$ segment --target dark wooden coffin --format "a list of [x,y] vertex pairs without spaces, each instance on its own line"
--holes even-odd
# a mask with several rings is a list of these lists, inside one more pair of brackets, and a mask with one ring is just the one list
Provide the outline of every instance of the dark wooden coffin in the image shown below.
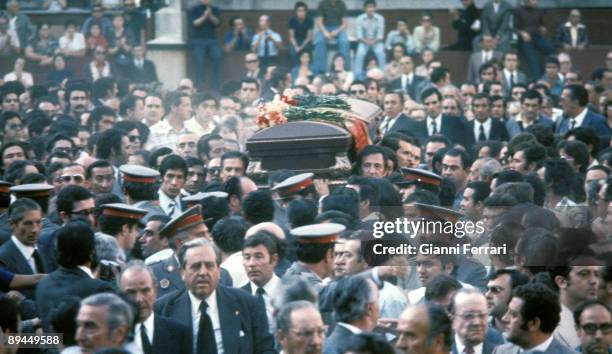
[[289,169],[295,171],[329,169],[336,165],[336,158],[340,153],[345,155],[351,144],[351,135],[344,129],[333,124],[309,121],[302,121],[283,124],[264,129],[253,135],[247,142],[246,147],[252,160],[260,160],[261,170],[270,171],[281,169]]

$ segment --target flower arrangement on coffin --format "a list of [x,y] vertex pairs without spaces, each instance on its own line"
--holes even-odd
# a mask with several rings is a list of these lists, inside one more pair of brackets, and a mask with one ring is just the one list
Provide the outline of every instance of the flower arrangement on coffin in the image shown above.
[[261,128],[265,128],[289,122],[300,121],[316,121],[329,123],[344,126],[345,118],[341,112],[330,110],[327,109],[334,109],[345,110],[351,108],[343,99],[330,96],[293,96],[288,93],[275,96],[274,101],[260,105],[256,123]]
[[260,105],[256,123],[261,128],[266,128],[289,122],[304,121],[315,121],[334,124],[344,128],[353,136],[355,150],[358,152],[364,147],[371,143],[368,134],[367,124],[353,116],[349,111],[351,107],[343,98],[332,96],[315,95],[293,96],[289,90],[282,95],[277,95],[271,102]]

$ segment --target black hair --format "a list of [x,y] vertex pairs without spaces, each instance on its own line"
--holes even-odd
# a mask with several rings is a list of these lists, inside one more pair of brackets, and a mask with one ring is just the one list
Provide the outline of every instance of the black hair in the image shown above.
[[559,196],[572,196],[572,187],[575,181],[575,172],[568,162],[559,158],[552,159],[545,162],[545,175],[544,180],[546,184],[551,190],[554,193]]
[[76,296],[62,296],[58,303],[53,307],[49,313],[49,323],[54,332],[63,334],[62,339],[63,345],[67,346],[72,346],[77,345],[75,338],[77,328],[76,319],[80,306],[81,299]]
[[345,187],[339,187],[333,191],[330,195],[323,199],[321,209],[322,212],[333,210],[341,211],[351,216],[352,219],[357,220],[359,219],[359,197],[357,192],[353,189]]
[[466,188],[471,188],[474,192],[472,196],[474,202],[484,202],[484,200],[488,197],[491,192],[491,190],[489,184],[485,182],[481,181],[474,181],[476,182],[471,182],[467,184]]
[[73,203],[93,198],[93,194],[89,190],[84,187],[77,185],[67,185],[61,189],[57,196],[56,203],[58,212],[63,212],[69,215],[73,212]]
[[589,101],[588,98],[588,93],[586,89],[585,89],[583,85],[576,84],[565,86],[563,89],[570,91],[569,101],[576,101],[580,107],[586,107]]
[[[449,69],[442,67],[438,67],[433,70],[430,76],[430,81],[433,83],[437,83],[444,79],[449,73]],[[429,96],[425,96],[425,98],[427,97]]]
[[262,190],[258,190],[251,192],[245,196],[241,203],[245,220],[254,225],[263,222],[273,221],[274,215],[274,202],[269,192]]
[[560,316],[561,308],[557,294],[545,285],[537,283],[530,283],[518,287],[513,290],[512,296],[523,300],[520,312],[522,319],[522,323],[521,328],[526,330],[528,322],[538,317],[540,324],[540,331],[547,334],[552,333],[557,326],[560,320]]
[[168,170],[181,170],[183,173],[183,177],[185,178],[187,177],[188,169],[187,165],[184,159],[180,156],[175,154],[171,154],[163,158],[159,167],[159,170],[162,180]]
[[243,219],[239,217],[226,217],[217,221],[217,222],[212,229],[212,236],[215,243],[219,248],[222,251],[227,254],[232,254],[243,249],[243,243],[247,228]]
[[335,318],[337,321],[350,324],[355,322],[362,318],[366,313],[368,304],[378,300],[373,298],[373,292],[371,282],[368,278],[360,277],[346,277],[338,281],[338,284],[333,291],[332,300]]
[[428,190],[417,190],[406,197],[403,202],[405,204],[417,203],[431,205],[440,206],[440,199],[437,195],[432,192]]
[[[420,98],[421,102],[422,102],[429,97],[435,94],[439,101],[441,101],[443,97],[439,90],[434,87],[431,87],[426,89],[421,93]],[[435,82],[433,80],[432,78],[432,82]]]
[[571,157],[579,167],[579,173],[586,173],[589,163],[589,156],[590,156],[587,145],[581,141],[577,140],[570,140],[572,141],[562,140],[559,145],[559,149],[563,149],[565,153]]
[[95,240],[94,233],[87,223],[80,221],[71,221],[56,231],[56,235],[57,243],[56,248],[58,264],[64,267],[73,269],[85,264],[89,261],[92,261],[92,253],[95,249]]
[[245,173],[247,169],[249,164],[249,159],[247,155],[241,152],[237,151],[227,151],[222,155],[221,160],[221,166],[223,169],[224,162],[225,160],[230,159],[240,159],[242,163]]
[[217,134],[206,134],[208,135],[203,135],[198,141],[197,145],[198,153],[199,156],[205,155],[207,157],[211,157],[209,156],[210,152],[210,148],[209,143],[212,140],[224,140],[222,139],[224,138]]
[[160,156],[169,155],[173,153],[172,149],[171,149],[167,147],[160,147],[160,148],[153,150],[150,155],[148,159],[148,163],[149,167],[156,169],[160,166],[157,165],[157,160]]
[[315,223],[315,219],[318,211],[317,204],[313,201],[309,199],[297,199],[290,202],[287,207],[287,214],[288,220],[292,228],[308,225]]
[[205,198],[201,200],[200,204],[202,207],[201,213],[209,230],[212,230],[217,221],[229,215],[230,214],[230,210],[227,198],[223,198],[212,196]]
[[460,157],[461,163],[461,167],[465,170],[469,168],[472,162],[470,158],[468,153],[465,150],[456,148],[451,148],[445,152],[444,156],[456,157]]
[[20,311],[19,306],[16,300],[5,295],[0,296],[0,308],[2,308],[2,311],[0,311],[0,327],[4,331],[9,331],[18,335],[20,327]]
[[275,255],[273,254],[279,255],[279,250],[280,242],[275,236],[268,232],[263,230],[255,233],[251,235],[243,241],[243,249],[248,248],[256,247],[262,245],[266,248],[270,256]]
[[425,288],[425,293],[424,297],[426,301],[430,302],[435,301],[440,301],[446,298],[449,294],[462,288],[461,283],[451,276],[444,273],[440,273],[428,282]]
[[96,143],[96,158],[110,160],[113,154],[113,153],[117,156],[122,154],[122,141],[123,137],[127,136],[127,132],[123,130],[115,128],[111,128],[99,134],[98,139]]

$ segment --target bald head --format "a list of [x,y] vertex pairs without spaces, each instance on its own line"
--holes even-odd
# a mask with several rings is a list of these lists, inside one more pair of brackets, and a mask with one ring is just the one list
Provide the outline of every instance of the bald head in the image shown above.
[[284,232],[281,227],[276,224],[272,222],[264,222],[255,225],[248,229],[245,236],[245,239],[251,236],[260,231],[265,231],[273,235],[280,240],[285,240],[285,236]]
[[399,321],[398,328],[399,337],[396,343],[397,349],[403,353],[420,354],[445,354],[450,351],[451,341],[451,323],[449,317],[441,306],[434,304],[422,304],[424,305],[410,306],[401,314]]

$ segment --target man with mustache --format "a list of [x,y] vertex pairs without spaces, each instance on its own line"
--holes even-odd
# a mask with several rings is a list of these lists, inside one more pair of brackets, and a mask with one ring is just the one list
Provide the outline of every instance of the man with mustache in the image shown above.
[[484,295],[478,289],[467,289],[463,288],[458,290],[452,298],[449,308],[451,316],[454,333],[452,349],[452,354],[459,354],[463,353],[474,354],[490,354],[495,346],[505,342],[501,334],[493,328],[489,328],[487,322],[488,315],[487,308],[487,301]]
[[505,325],[501,320],[502,316],[507,312],[507,307],[510,300],[513,289],[529,282],[529,278],[525,274],[513,269],[499,269],[489,279],[487,285],[485,294],[487,301],[487,305],[489,313],[490,319],[489,325],[499,331],[505,331]]
[[555,338],[571,348],[576,348],[580,343],[575,325],[575,320],[573,316],[573,312],[579,304],[587,300],[593,300],[597,299],[600,277],[601,266],[583,264],[594,264],[583,258],[581,262],[573,261],[581,266],[560,266],[554,267],[549,271],[551,278],[559,290],[559,295],[561,306],[560,322],[555,331]]
[[82,114],[88,110],[90,104],[89,99],[89,88],[83,83],[75,83],[68,86],[65,96],[67,101],[66,107],[67,111],[66,113],[76,120],[79,120]]
[[193,334],[193,347],[195,353],[275,353],[273,337],[269,332],[268,323],[264,310],[258,304],[257,299],[242,290],[219,286],[221,256],[211,242],[204,239],[198,239],[183,244],[178,254],[182,278],[185,284],[185,290],[171,294],[157,301],[155,305],[155,314],[172,318],[190,327]]

